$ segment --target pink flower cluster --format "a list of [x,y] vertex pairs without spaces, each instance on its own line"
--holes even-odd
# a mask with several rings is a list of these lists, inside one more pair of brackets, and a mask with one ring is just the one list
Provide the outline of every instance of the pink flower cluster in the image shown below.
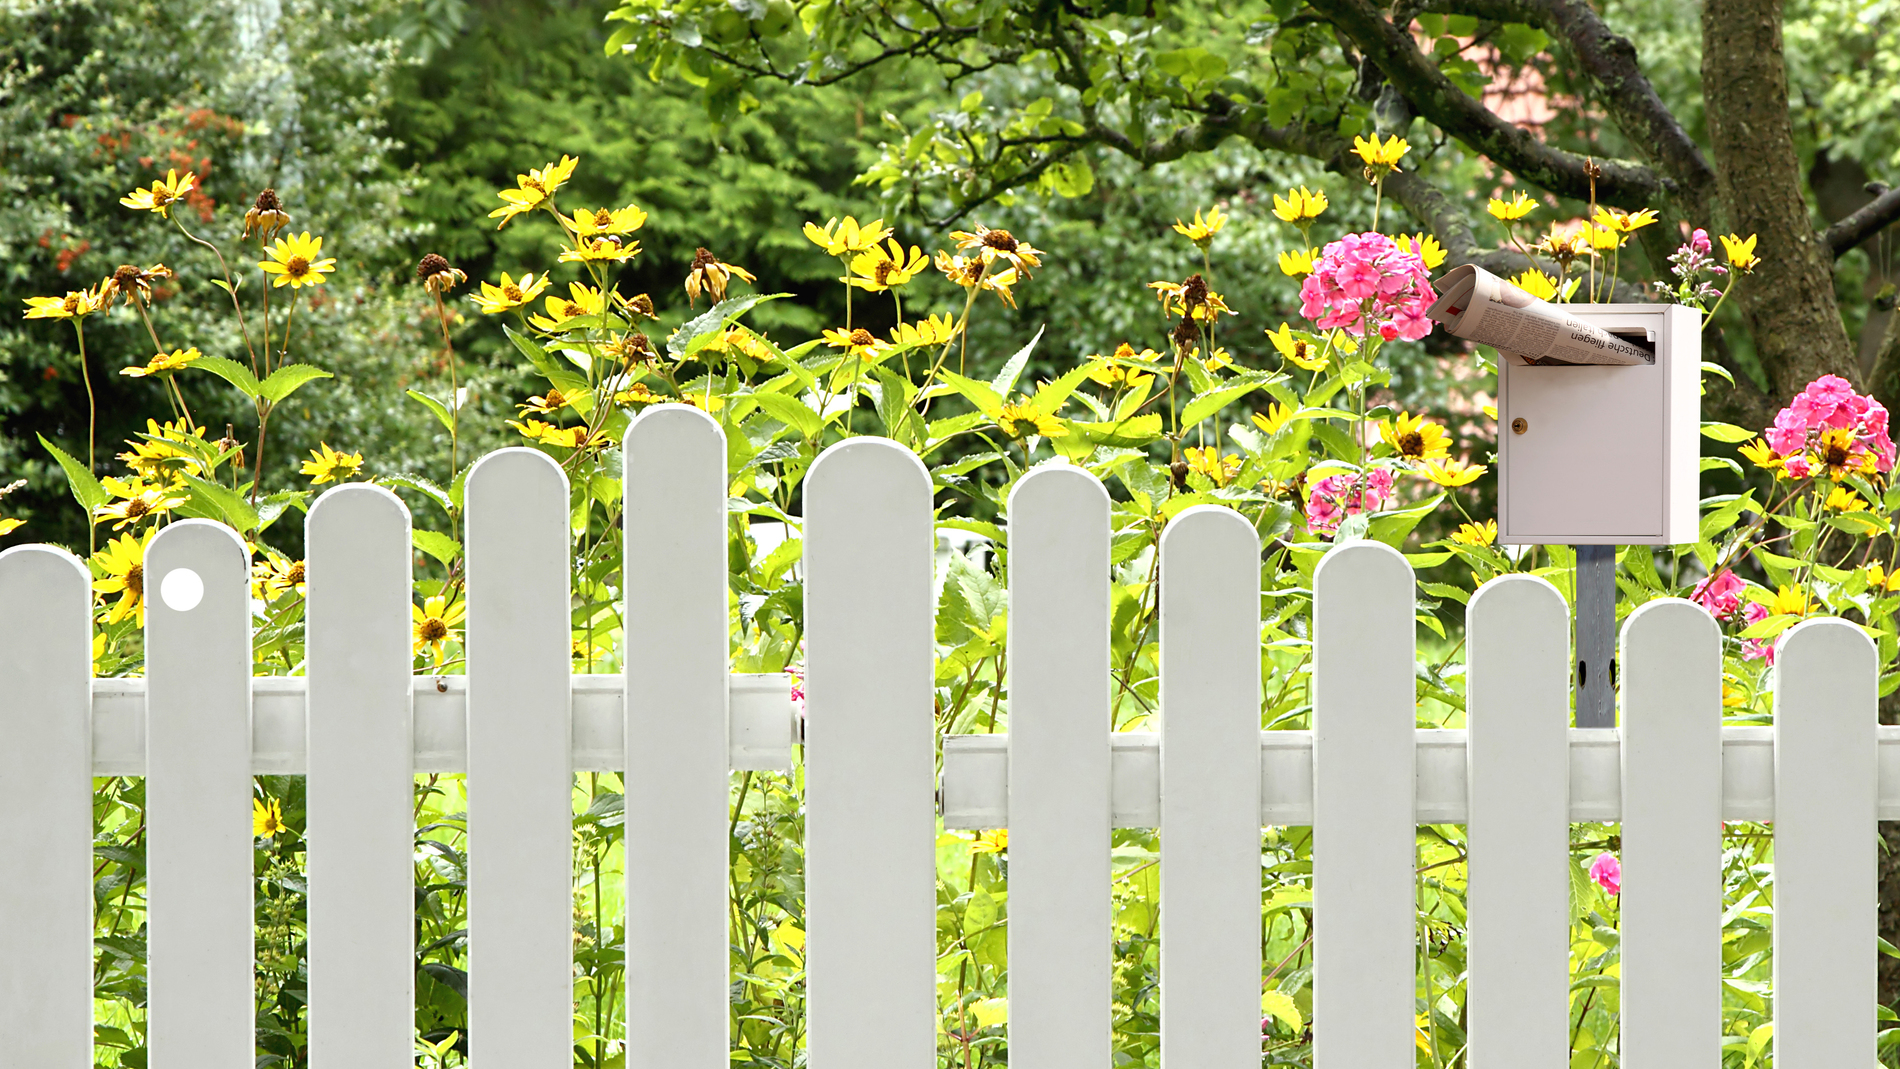
[[1605,852],[1595,856],[1588,869],[1589,878],[1612,895],[1620,894],[1621,872],[1620,860],[1613,854]]
[[1872,451],[1876,469],[1883,474],[1892,470],[1895,462],[1895,445],[1888,427],[1888,412],[1879,402],[1855,392],[1848,381],[1836,375],[1825,375],[1813,381],[1782,410],[1765,434],[1769,446],[1786,460],[1785,469],[1790,477],[1800,479],[1813,474],[1811,460],[1802,454],[1815,434],[1831,428],[1852,430],[1856,455]]
[[1344,474],[1326,477],[1311,485],[1308,491],[1305,511],[1309,529],[1316,533],[1333,534],[1346,517],[1381,509],[1392,494],[1393,474],[1389,469],[1375,468],[1361,474]]
[[[1725,569],[1699,583],[1692,591],[1691,599],[1703,607],[1719,620],[1739,621],[1746,627],[1770,616],[1770,611],[1764,604],[1743,599],[1745,584],[1732,571]],[[1774,662],[1773,640],[1745,639],[1743,657],[1748,660],[1763,659],[1771,666]]]
[[1430,333],[1433,323],[1424,313],[1437,298],[1430,283],[1427,269],[1419,255],[1401,250],[1390,238],[1375,232],[1348,235],[1326,245],[1312,272],[1305,278],[1300,291],[1302,314],[1324,331],[1342,328],[1358,337],[1374,329],[1385,339],[1419,340]]

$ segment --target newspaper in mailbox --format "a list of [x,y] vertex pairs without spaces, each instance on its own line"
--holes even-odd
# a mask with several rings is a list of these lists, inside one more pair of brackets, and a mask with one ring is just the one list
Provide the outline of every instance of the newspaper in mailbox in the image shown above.
[[1466,264],[1449,271],[1437,284],[1441,295],[1426,313],[1456,336],[1523,357],[1527,362],[1542,359],[1571,364],[1622,365],[1654,363],[1653,353],[1566,313],[1561,306],[1550,304],[1476,265]]

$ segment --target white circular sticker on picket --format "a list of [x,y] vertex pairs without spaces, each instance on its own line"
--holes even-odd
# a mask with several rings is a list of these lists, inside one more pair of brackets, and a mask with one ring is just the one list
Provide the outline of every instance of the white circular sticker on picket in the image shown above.
[[192,610],[201,602],[204,595],[204,584],[202,578],[191,568],[175,568],[164,576],[160,586],[160,598],[166,606],[175,611],[184,612]]

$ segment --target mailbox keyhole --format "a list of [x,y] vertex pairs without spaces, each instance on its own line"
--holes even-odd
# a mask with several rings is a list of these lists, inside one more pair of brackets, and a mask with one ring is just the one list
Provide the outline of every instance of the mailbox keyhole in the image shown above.
[[1524,434],[1528,429],[1528,421],[1522,417],[1517,417],[1511,423],[1511,428],[1514,433],[1520,435]]

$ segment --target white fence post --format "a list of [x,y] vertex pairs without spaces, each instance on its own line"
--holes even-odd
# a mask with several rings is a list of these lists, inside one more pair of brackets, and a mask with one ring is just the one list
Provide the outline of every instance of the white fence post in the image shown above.
[[1799,623],[1780,638],[1774,672],[1775,795],[1774,1052],[1777,1069],[1805,1069],[1874,1064],[1875,1049],[1877,869],[1876,806],[1877,654],[1872,640],[1858,627],[1836,618]]
[[307,737],[306,829],[308,880],[308,1030],[312,1064],[385,1069],[414,1066],[415,909],[412,630],[412,549],[410,514],[392,492],[368,484],[353,484],[330,489],[317,500],[306,521],[308,599],[306,611]]
[[488,454],[471,468],[465,486],[468,582],[467,642],[468,659],[469,1033],[471,1055],[486,1065],[522,1069],[570,1069],[573,1056],[572,780],[569,677],[571,669],[568,482],[556,461],[540,451],[516,446]]
[[1099,480],[1079,467],[1050,467],[1034,470],[1019,481],[1009,499],[1009,946],[1009,1046],[1012,1062],[1041,1069],[1100,1069],[1112,1062],[1110,836],[1109,497]]
[[90,750],[91,578],[84,564],[64,551],[48,546],[19,546],[0,553],[0,859],[0,990],[0,1064],[45,1069],[83,1069],[92,1065],[92,783]]
[[1690,601],[1668,599],[1649,602],[1631,613],[1623,629],[1620,660],[1623,701],[1621,736],[1622,782],[1621,988],[1621,1063],[1629,1069],[1719,1069],[1722,1057],[1722,942],[1721,819],[1722,773],[1721,632],[1710,614]]
[[1315,1064],[1326,1069],[1405,1064],[1415,1053],[1416,973],[1415,800],[1415,577],[1401,553],[1380,542],[1363,540],[1333,549],[1320,563],[1314,576],[1314,1019],[1325,1024],[1315,1030]]
[[862,437],[832,445],[813,464],[804,483],[807,655],[806,843],[808,1059],[824,1069],[933,1069],[936,1065],[934,732],[932,562],[933,544],[932,486],[926,469],[910,451],[887,439]]
[[647,409],[625,434],[625,713],[627,1063],[637,1069],[724,1069],[729,1063],[728,813],[730,785],[727,700],[729,663],[726,440],[715,420],[691,406],[667,404]]
[[1493,1069],[1566,1064],[1569,1056],[1569,991],[1570,861],[1568,829],[1569,614],[1562,596],[1542,578],[1513,574],[1491,580],[1476,593],[1468,607],[1468,979],[1469,1049],[1472,1069]]
[[148,1044],[151,1069],[249,1069],[254,1063],[252,764],[250,718],[252,672],[248,551],[232,529],[204,519],[172,522],[154,537],[145,552],[147,710]]
[[1170,521],[1161,538],[1161,921],[1161,1039],[1163,1063],[1181,1069],[1259,1069],[1261,976],[1259,542],[1253,527],[1236,511],[1220,506],[1189,507]]

